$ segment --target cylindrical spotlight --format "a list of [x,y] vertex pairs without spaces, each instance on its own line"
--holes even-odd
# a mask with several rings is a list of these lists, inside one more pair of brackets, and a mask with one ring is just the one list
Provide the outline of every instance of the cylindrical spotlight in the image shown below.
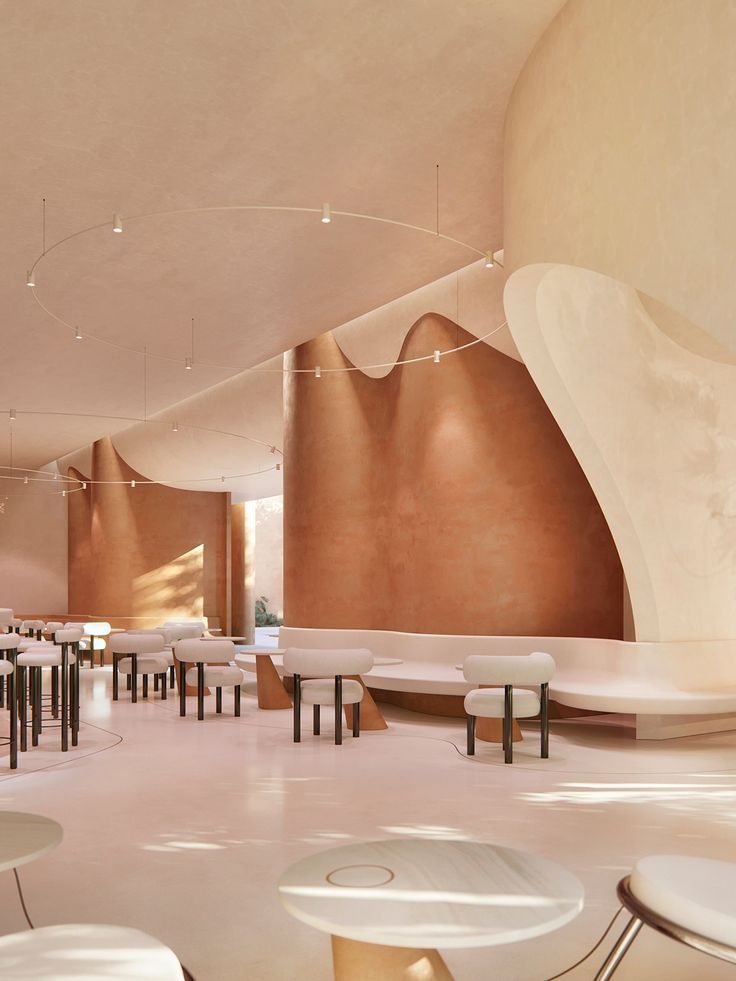
[[331,223],[331,212],[329,203],[324,203],[322,206],[322,215],[321,219],[322,223]]

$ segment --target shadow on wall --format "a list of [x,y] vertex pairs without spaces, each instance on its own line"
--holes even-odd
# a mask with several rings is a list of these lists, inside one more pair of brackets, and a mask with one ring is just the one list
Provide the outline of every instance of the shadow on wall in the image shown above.
[[736,389],[736,366],[730,353],[701,345],[703,332],[674,311],[644,297],[633,288],[596,272],[568,265],[536,264],[518,269],[507,282],[505,300],[511,331],[530,371],[582,465],[604,511],[621,555],[631,596],[637,639],[653,642],[736,638]]
[[187,552],[135,578],[133,582],[133,604],[136,609],[161,610],[173,615],[195,617],[204,615],[205,552],[204,545],[199,545]]

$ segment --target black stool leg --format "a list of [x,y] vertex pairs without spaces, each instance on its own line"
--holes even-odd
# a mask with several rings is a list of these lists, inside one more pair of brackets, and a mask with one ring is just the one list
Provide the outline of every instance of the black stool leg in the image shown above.
[[217,685],[216,690],[216,713],[221,715],[222,711],[222,687]]
[[142,685],[143,693],[143,698],[146,699],[148,698],[148,674],[144,672],[143,677],[143,681]]
[[234,689],[234,717],[240,717],[241,713],[241,685],[237,684]]
[[15,686],[16,671],[8,677],[7,686],[7,694],[10,712],[10,769],[17,769],[18,740],[18,707]]
[[633,942],[636,938],[643,924],[637,916],[632,916],[603,965],[595,977],[595,981],[608,981],[613,975]]
[[66,643],[62,644],[61,665],[61,685],[62,689],[61,694],[61,746],[62,752],[68,752],[69,720],[69,679],[68,648]]
[[335,745],[342,745],[342,676],[338,675],[335,678]]
[[175,665],[171,664],[169,671],[169,683],[172,690],[174,690],[176,684],[176,680]]
[[541,758],[549,758],[549,687],[548,683],[541,684]]
[[71,719],[72,745],[75,748],[78,744],[80,705],[80,688],[79,659],[74,650],[75,656],[75,663],[69,667],[72,683]]
[[358,702],[353,704],[353,710],[352,733],[353,737],[359,737],[360,733],[360,702]]
[[154,693],[158,691],[159,689],[159,675],[158,673],[154,675]]
[[131,693],[131,700],[133,703],[137,703],[138,671],[137,673],[137,654],[131,654],[131,671],[130,675]]
[[0,676],[0,708],[4,707],[5,701],[5,676]]
[[204,681],[204,662],[197,662],[197,686],[198,708],[198,720],[204,720],[204,690],[205,686]]
[[40,677],[42,670],[39,666],[30,669],[31,686],[32,694],[32,744],[34,747],[38,745],[41,728],[41,717],[42,705],[41,701],[42,687],[42,676]]
[[467,755],[475,755],[475,737],[476,717],[472,715],[467,715]]
[[301,676],[296,673],[293,677],[294,686],[293,693],[293,742],[301,742]]
[[53,718],[58,719],[59,715],[59,669],[55,665],[51,670],[51,692],[52,714]]
[[117,701],[119,697],[119,674],[118,655],[113,652],[112,657],[113,683],[113,700]]
[[313,735],[320,735],[320,704],[313,704]]
[[20,746],[21,752],[27,751],[27,691],[26,693],[27,678],[25,666],[19,666],[17,670],[19,687],[18,700],[20,712]]
[[163,672],[160,677],[162,682],[160,684],[161,688],[161,700],[167,700],[167,673]]

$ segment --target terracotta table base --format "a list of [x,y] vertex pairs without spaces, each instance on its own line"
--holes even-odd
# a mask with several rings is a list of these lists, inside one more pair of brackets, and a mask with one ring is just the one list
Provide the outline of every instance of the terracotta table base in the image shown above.
[[[350,676],[351,680],[359,681],[363,688],[364,694],[360,706],[360,727],[361,731],[387,730],[388,725],[367,687],[360,676]],[[345,705],[344,710],[347,726],[351,728],[353,714],[352,705]]]
[[441,955],[435,950],[385,946],[351,940],[332,935],[332,950],[335,981],[453,981],[453,977]]
[[282,681],[270,656],[260,655],[255,658],[256,664],[257,696],[259,709],[271,710],[288,709],[292,707],[292,701],[284,686]]
[[[503,719],[497,719],[478,717],[476,724],[476,738],[483,741],[491,742],[501,744],[503,741]],[[512,741],[517,742],[523,740],[523,736],[520,729],[518,722],[514,719],[512,733]]]

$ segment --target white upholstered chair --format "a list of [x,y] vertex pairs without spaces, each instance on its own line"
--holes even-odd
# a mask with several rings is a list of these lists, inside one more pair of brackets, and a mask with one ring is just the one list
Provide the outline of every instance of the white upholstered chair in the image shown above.
[[360,682],[344,676],[361,675],[371,670],[374,662],[372,653],[365,649],[342,649],[334,650],[290,648],[285,651],[283,663],[285,672],[292,675],[294,680],[294,742],[301,742],[301,704],[311,704],[313,708],[313,734],[320,734],[320,705],[333,705],[335,714],[335,744],[340,745],[342,741],[342,709],[345,704],[353,705],[353,736],[358,738],[360,731],[360,703],[363,697],[363,689]]
[[[513,719],[528,718],[541,714],[541,758],[547,758],[549,754],[549,720],[548,716],[549,682],[555,672],[555,662],[549,654],[537,652],[524,656],[503,656],[475,655],[467,657],[463,664],[464,677],[470,683],[497,687],[474,689],[465,696],[464,705],[467,716],[467,754],[475,754],[475,725],[477,717],[503,719],[503,743],[506,763],[513,762]],[[516,687],[527,685],[538,687],[539,691]]]
[[45,626],[44,621],[40,620],[23,620],[21,623],[20,632],[29,637],[33,637],[39,641],[42,639],[42,633]]
[[[127,634],[151,636],[156,636],[161,639],[162,647],[160,656],[166,657],[169,668],[169,687],[173,690],[176,684],[175,665],[175,660],[173,652],[173,645],[176,640],[183,639],[178,636],[176,632],[165,627],[157,627],[159,628],[139,629],[134,629],[126,631]],[[156,677],[155,683],[156,685],[158,680]]]
[[109,641],[109,647],[112,658],[113,680],[113,700],[117,701],[119,697],[119,673],[122,672],[130,677],[131,702],[137,702],[138,682],[139,674],[143,679],[143,697],[148,698],[148,676],[152,675],[158,678],[161,689],[161,699],[167,699],[167,688],[166,675],[169,667],[168,660],[164,652],[164,644],[162,636],[157,632],[151,635],[125,632],[112,635]]
[[9,744],[10,764],[11,769],[17,768],[18,735],[18,701],[15,683],[16,674],[15,669],[19,637],[15,632],[0,634],[0,679],[3,685],[3,692],[7,684],[7,702],[10,718]]
[[22,619],[14,617],[11,621],[10,626],[11,630],[19,634],[21,629],[22,623]]
[[12,624],[14,617],[14,611],[9,608],[0,608],[0,632],[10,632],[12,628]]
[[654,855],[638,860],[630,875],[619,881],[617,892],[620,903],[633,914],[596,977],[596,981],[609,981],[644,924],[669,937],[712,956],[736,964],[736,864],[712,859],[672,855]]
[[[206,687],[214,687],[216,692],[216,713],[222,713],[222,687],[234,687],[234,716],[240,716],[241,702],[241,685],[244,679],[244,672],[232,662],[236,652],[234,644],[226,640],[203,640],[199,638],[190,638],[177,642],[174,649],[175,655],[180,663],[179,691],[180,699],[180,716],[186,716],[186,685],[197,685],[198,709],[198,720],[204,720],[204,691]],[[193,665],[187,671],[186,665]]]
[[27,749],[27,721],[26,677],[28,672],[32,718],[32,745],[37,746],[43,727],[42,705],[43,693],[43,668],[58,668],[61,682],[61,717],[59,725],[61,734],[61,748],[64,753],[68,750],[69,732],[71,728],[73,746],[78,745],[79,713],[78,647],[82,635],[79,629],[56,631],[56,643],[41,642],[19,642],[16,661],[20,714],[20,748],[24,753]]

